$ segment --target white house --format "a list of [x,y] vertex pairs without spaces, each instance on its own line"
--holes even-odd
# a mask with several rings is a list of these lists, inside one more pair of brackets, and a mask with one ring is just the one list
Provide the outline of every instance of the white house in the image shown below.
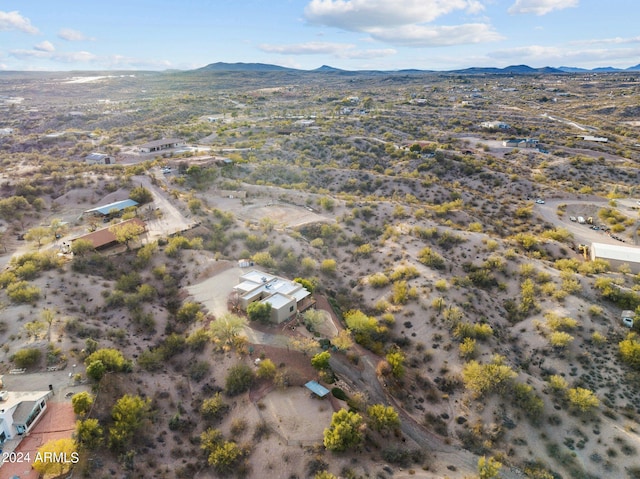
[[481,128],[490,129],[509,129],[510,125],[506,123],[498,121],[485,121],[480,124]]
[[590,250],[590,254],[591,260],[600,259],[608,261],[612,269],[616,269],[624,264],[628,265],[632,273],[636,274],[640,273],[640,247],[625,246],[619,245],[596,243],[592,243]]
[[249,304],[256,301],[271,304],[271,320],[277,324],[287,320],[312,303],[304,300],[310,297],[311,293],[300,284],[283,278],[256,270],[253,270],[241,276],[239,284],[234,287],[234,291],[238,294],[241,308],[246,311]]
[[139,146],[138,148],[140,152],[145,153],[149,153],[172,149],[186,146],[184,140],[176,138],[167,138],[149,142]]
[[527,138],[528,139],[509,139],[503,141],[503,146],[506,147],[529,148],[537,148],[540,140]]
[[115,159],[111,156],[107,154],[94,152],[90,154],[85,157],[85,162],[88,164],[93,164],[108,165],[115,164]]
[[9,439],[26,434],[34,427],[36,423],[42,416],[47,407],[47,400],[51,395],[52,391],[31,391],[27,392],[17,391],[3,391],[5,399],[0,402],[0,445]]

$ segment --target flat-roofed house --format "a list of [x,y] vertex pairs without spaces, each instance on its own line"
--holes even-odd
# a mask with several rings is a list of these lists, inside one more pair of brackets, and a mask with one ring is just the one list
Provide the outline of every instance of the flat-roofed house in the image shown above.
[[138,148],[140,152],[145,153],[150,153],[182,147],[187,146],[184,140],[177,138],[166,138],[163,139],[152,141],[139,146]]
[[36,423],[42,416],[47,407],[47,400],[51,395],[52,391],[7,391],[4,401],[0,401],[0,445],[9,439],[26,434],[34,427]]
[[107,154],[94,152],[95,153],[91,153],[85,157],[85,161],[87,164],[91,164],[108,165],[115,164],[115,159],[111,156]]
[[271,304],[271,322],[280,323],[289,319],[299,311],[303,311],[312,305],[311,293],[299,283],[260,271],[253,270],[241,276],[239,284],[234,287],[234,291],[238,294],[240,307],[245,311],[250,303],[257,301]]
[[636,274],[640,273],[640,247],[618,245],[598,243],[592,243],[590,250],[590,254],[591,260],[600,259],[607,260],[614,271],[624,264],[628,265],[632,273]]

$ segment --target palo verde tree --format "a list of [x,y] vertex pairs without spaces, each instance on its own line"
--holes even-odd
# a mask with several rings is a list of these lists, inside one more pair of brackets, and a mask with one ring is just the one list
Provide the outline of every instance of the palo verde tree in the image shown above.
[[109,230],[115,237],[117,242],[125,245],[128,251],[130,248],[130,242],[145,232],[145,227],[140,223],[133,221],[127,221],[115,225],[109,228]]
[[109,430],[109,444],[110,448],[116,451],[122,451],[131,440],[137,432],[141,430],[149,416],[151,399],[143,399],[142,397],[126,394],[117,401],[112,410],[113,425]]
[[369,427],[374,430],[380,432],[385,432],[390,431],[400,426],[400,421],[399,416],[395,409],[391,406],[385,406],[381,404],[375,404],[367,408],[368,422]]
[[72,404],[74,412],[77,416],[83,417],[87,415],[89,411],[90,411],[94,401],[94,397],[88,392],[84,391],[73,395],[71,399]]
[[[78,459],[77,444],[73,439],[67,438],[53,440],[46,443],[38,449],[38,453],[33,464],[33,469],[43,476],[47,476],[58,477],[67,473]],[[60,460],[59,457],[66,458],[66,460]]]
[[356,447],[360,445],[363,439],[364,427],[364,420],[359,414],[345,409],[341,409],[333,414],[330,426],[324,430],[324,438],[323,442],[326,449],[336,452],[342,452]]

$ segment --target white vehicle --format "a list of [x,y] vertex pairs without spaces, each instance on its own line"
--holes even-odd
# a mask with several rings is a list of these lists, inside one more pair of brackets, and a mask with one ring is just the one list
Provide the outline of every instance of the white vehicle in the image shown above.
[[581,224],[585,224],[586,222],[584,218],[585,217],[579,216],[578,215],[577,221]]
[[577,218],[574,216],[570,216],[570,221],[575,222],[577,221]]
[[622,311],[621,317],[621,321],[624,326],[628,328],[632,328],[634,323],[634,318],[635,314],[634,311],[628,310],[624,310],[626,311]]
[[545,204],[545,201],[542,199],[539,198],[535,200],[535,203],[540,204]]

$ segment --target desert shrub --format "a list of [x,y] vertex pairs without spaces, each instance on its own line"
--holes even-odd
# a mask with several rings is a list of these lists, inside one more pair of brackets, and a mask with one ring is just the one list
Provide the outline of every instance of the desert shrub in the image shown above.
[[36,348],[25,348],[16,352],[11,358],[11,359],[18,368],[28,368],[35,365],[41,360],[42,354],[40,350]]
[[176,236],[169,239],[164,251],[168,257],[177,257],[182,249],[202,249],[203,245],[202,238],[194,238],[191,240],[182,236]]
[[205,378],[208,374],[210,370],[210,366],[209,362],[205,361],[196,361],[189,366],[189,377],[194,381],[199,382]]
[[107,372],[126,372],[131,370],[132,366],[131,362],[125,359],[121,352],[116,349],[110,348],[102,348],[89,355],[85,360],[85,365],[89,365],[96,361],[100,361]]
[[443,257],[429,247],[424,247],[418,254],[418,261],[432,268],[442,270],[445,266],[445,261]]
[[560,348],[564,348],[568,346],[575,338],[569,334],[565,332],[561,331],[555,331],[550,334],[548,338],[550,343],[553,347]]
[[636,333],[629,333],[625,339],[619,343],[619,353],[622,360],[629,365],[635,369],[640,369],[640,341],[638,341]]
[[337,387],[335,387],[331,389],[331,391],[332,395],[338,399],[343,401],[347,401],[348,397],[345,392],[341,389]]
[[410,450],[408,449],[396,447],[390,447],[382,450],[382,457],[385,461],[405,468],[409,467],[413,463],[420,463],[425,460],[425,455],[424,451],[417,449]]
[[500,392],[504,392],[506,388],[517,375],[510,367],[504,364],[504,358],[495,355],[492,362],[488,364],[481,364],[474,360],[468,362],[463,368],[462,375],[465,387],[473,393],[477,397],[490,393],[494,391]]
[[459,346],[459,353],[462,358],[466,359],[470,359],[474,357],[476,353],[476,340],[468,337],[463,339],[462,343]]
[[393,271],[390,276],[391,281],[405,280],[409,280],[420,276],[419,272],[415,266],[409,265],[398,265]]
[[528,384],[518,383],[513,386],[513,403],[521,407],[522,409],[529,418],[535,420],[539,420],[544,408],[544,402],[535,392],[534,388]]
[[7,286],[7,294],[11,300],[16,303],[35,303],[40,298],[41,290],[36,286],[30,284],[26,281],[18,281]]
[[336,274],[335,273],[337,268],[337,264],[335,260],[333,259],[326,259],[321,262],[320,267],[320,271],[325,274],[330,275]]
[[190,324],[204,317],[204,315],[201,311],[201,307],[198,303],[190,302],[185,302],[179,309],[176,314],[177,320],[181,323],[186,324]]
[[599,406],[600,402],[593,392],[584,388],[576,387],[578,388],[571,388],[567,390],[567,399],[569,402],[570,406],[584,413],[596,408]]
[[129,198],[141,204],[149,203],[149,202],[153,201],[153,195],[149,190],[142,186],[137,186],[139,187],[135,187],[130,191]]
[[248,366],[244,364],[238,364],[230,368],[225,379],[225,392],[230,396],[234,396],[242,393],[248,390],[254,382],[254,374],[252,369]]
[[225,403],[220,393],[216,393],[213,397],[204,400],[200,408],[200,412],[205,419],[211,421],[220,420],[229,409],[229,405]]
[[267,251],[263,252],[257,252],[251,257],[252,261],[261,266],[272,269],[276,267],[276,263],[271,254]]
[[256,301],[248,305],[247,310],[247,315],[251,321],[257,321],[266,324],[270,322],[271,318],[271,314],[272,308],[271,304],[267,302],[264,303]]
[[381,288],[386,286],[390,283],[390,279],[382,272],[378,272],[368,277],[368,282],[372,287],[377,288]]

